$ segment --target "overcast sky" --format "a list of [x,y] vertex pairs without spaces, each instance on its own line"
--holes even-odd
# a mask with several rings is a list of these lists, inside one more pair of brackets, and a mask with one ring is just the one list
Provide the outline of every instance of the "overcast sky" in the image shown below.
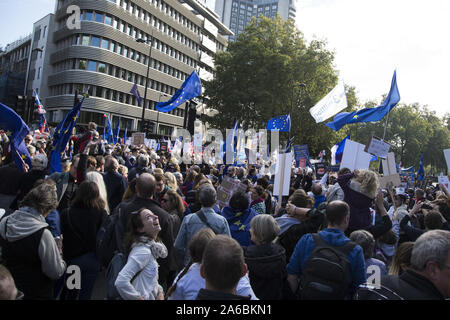
[[[309,41],[314,37],[327,40],[328,48],[336,52],[335,65],[345,83],[356,87],[360,99],[362,103],[368,100],[375,100],[381,103],[381,96],[388,93],[394,69],[397,69],[397,81],[402,103],[417,103],[427,105],[441,116],[446,112],[450,112],[450,100],[446,97],[450,89],[450,42],[448,36],[450,29],[450,1],[442,0],[297,0],[297,25]],[[33,23],[54,10],[54,0],[0,0],[0,28],[1,32],[0,45],[3,46],[31,32]]]
[[417,103],[427,105],[441,116],[450,111],[450,99],[446,97],[449,91],[450,63],[450,43],[448,36],[450,29],[450,0],[378,0],[374,1],[364,0],[298,0],[296,24],[308,40],[314,37],[328,40],[328,48],[335,51],[335,65],[345,83],[356,87],[361,103],[371,99],[381,103],[381,96],[388,93],[394,69],[397,69],[397,81],[402,103]]

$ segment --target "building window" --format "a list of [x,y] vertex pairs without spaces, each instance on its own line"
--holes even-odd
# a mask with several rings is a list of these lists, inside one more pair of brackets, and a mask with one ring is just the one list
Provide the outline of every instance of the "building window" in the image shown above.
[[90,37],[85,35],[85,36],[82,37],[82,43],[80,43],[84,46],[88,46],[89,44]]
[[92,35],[91,42],[91,46],[99,47],[100,45],[100,38],[93,36]]
[[89,61],[88,64],[88,70],[91,71],[97,71],[96,66],[97,68],[97,63],[94,61]]
[[102,63],[99,63],[98,66],[98,72],[106,73],[106,64]]
[[109,49],[109,41],[106,39],[102,39],[101,43],[101,47],[104,49],[110,50]]
[[112,25],[112,18],[109,16],[105,16],[105,18],[104,23],[108,25]]
[[96,12],[95,17],[95,21],[101,23],[103,22],[103,14]]
[[85,16],[85,20],[90,21],[92,20],[93,13],[90,11],[86,11]]
[[87,62],[88,61],[84,59],[80,59],[78,65],[78,69],[85,70],[86,68]]

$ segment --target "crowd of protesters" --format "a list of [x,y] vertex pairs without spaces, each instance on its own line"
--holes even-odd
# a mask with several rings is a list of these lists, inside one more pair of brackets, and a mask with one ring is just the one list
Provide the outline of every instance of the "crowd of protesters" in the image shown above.
[[[72,137],[63,160],[62,172],[49,173],[51,141],[37,140],[31,134],[26,136],[25,143],[32,158],[32,168],[26,172],[19,170],[8,151],[7,142],[1,141],[0,194],[12,198],[9,207],[3,208],[0,223],[0,299],[29,299],[90,300],[98,278],[105,276],[120,300],[179,300],[236,299],[241,300],[354,299],[450,299],[450,196],[444,185],[430,185],[397,193],[393,187],[380,188],[378,174],[370,170],[351,170],[344,168],[318,181],[312,168],[292,168],[290,195],[281,199],[273,195],[274,177],[263,173],[265,164],[247,165],[180,164],[169,152],[151,150],[144,145],[122,144],[109,144],[100,137],[95,123],[90,123],[87,132]],[[246,188],[232,195],[227,207],[218,206],[218,189],[225,177],[240,181]],[[114,221],[116,246],[109,256],[99,251],[99,237]],[[74,288],[67,285],[70,265],[78,266],[81,272],[81,286]],[[124,255],[124,264],[112,280],[108,272],[118,253]]]

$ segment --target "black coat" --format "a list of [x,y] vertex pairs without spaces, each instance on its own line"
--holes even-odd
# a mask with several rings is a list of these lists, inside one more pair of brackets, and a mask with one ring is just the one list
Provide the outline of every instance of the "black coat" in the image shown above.
[[42,170],[32,170],[28,172],[27,172],[20,177],[19,182],[19,193],[15,199],[14,200],[9,209],[16,210],[18,209],[19,204],[32,188],[36,181],[40,179],[45,179],[46,172]]
[[256,245],[243,248],[246,263],[248,267],[250,283],[255,295],[261,300],[281,300],[283,297],[283,289],[286,282],[287,275],[286,270],[286,258],[284,248],[276,244],[264,244],[262,245]]
[[445,298],[429,280],[421,275],[411,270],[408,270],[399,276],[391,275],[385,276],[381,278],[381,285],[380,289],[369,290],[361,288],[358,290],[357,295],[358,300],[386,300],[386,298],[390,300],[398,300],[402,298],[406,300],[444,300]]
[[302,222],[299,224],[292,225],[289,229],[280,235],[277,243],[281,245],[286,251],[286,260],[289,262],[291,256],[294,250],[297,243],[304,234],[310,233],[314,233],[318,232],[321,228],[326,227],[326,220],[324,210],[315,209],[311,209],[307,214],[307,220]]
[[[103,222],[107,217],[107,212],[103,210],[83,209],[81,208],[72,207],[63,211],[60,216],[61,224],[61,229],[63,236],[63,254],[65,260],[77,257],[89,252],[95,252],[96,246],[96,235]],[[70,224],[69,221],[68,216],[70,216]]]
[[128,184],[126,180],[122,175],[117,172],[107,172],[103,174],[103,177],[107,193],[108,201],[109,206],[110,210],[114,210],[116,207],[122,200],[123,195],[125,192]]

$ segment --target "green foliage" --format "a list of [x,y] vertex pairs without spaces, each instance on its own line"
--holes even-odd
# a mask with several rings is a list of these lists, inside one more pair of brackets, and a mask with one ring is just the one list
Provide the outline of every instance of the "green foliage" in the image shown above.
[[[317,155],[323,149],[328,150],[349,133],[352,140],[366,144],[373,135],[386,139],[392,146],[397,158],[405,167],[413,165],[418,168],[420,152],[424,153],[425,166],[430,165],[435,172],[447,171],[442,149],[450,148],[450,113],[440,119],[432,112],[418,105],[398,105],[390,112],[385,134],[386,116],[383,121],[348,125],[336,132],[325,126],[325,122],[316,124],[308,111],[337,84],[338,74],[334,67],[334,53],[326,48],[326,41],[313,40],[309,44],[305,41],[302,33],[296,29],[292,21],[285,21],[278,16],[272,20],[261,15],[259,19],[253,18],[251,23],[235,42],[230,42],[226,51],[217,53],[214,57],[216,72],[215,78],[204,84],[208,107],[219,111],[213,116],[204,118],[211,126],[222,130],[233,127],[238,119],[242,128],[264,129],[268,120],[273,117],[291,113],[291,135],[295,137],[294,144],[308,144],[311,156]],[[381,101],[371,101],[360,107],[355,88],[346,86],[348,108],[342,111],[350,112],[361,108],[376,107]],[[281,134],[281,140],[287,140],[287,134]],[[304,88],[299,87],[301,83],[306,84]]]

